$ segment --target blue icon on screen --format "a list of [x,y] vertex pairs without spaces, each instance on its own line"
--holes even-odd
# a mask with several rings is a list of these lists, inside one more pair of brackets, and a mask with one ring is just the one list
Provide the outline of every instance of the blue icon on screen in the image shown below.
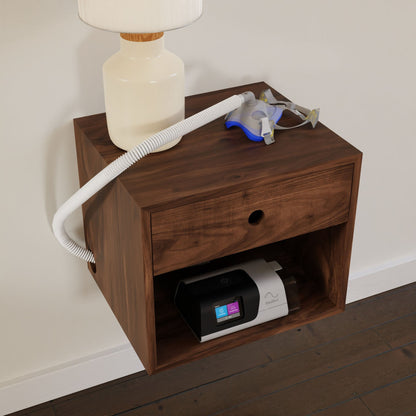
[[228,316],[227,306],[225,305],[223,306],[219,306],[215,308],[216,318],[218,319],[222,318],[226,316]]

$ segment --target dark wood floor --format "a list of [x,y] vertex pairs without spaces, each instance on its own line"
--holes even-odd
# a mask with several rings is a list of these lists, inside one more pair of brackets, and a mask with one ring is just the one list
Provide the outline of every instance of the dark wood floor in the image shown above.
[[207,415],[236,416],[252,415],[295,416],[317,415],[325,416],[416,416],[416,283],[348,305],[345,313],[239,348],[152,376],[148,376],[142,372],[28,409],[14,414],[32,416],[140,416],[178,415],[193,416]]

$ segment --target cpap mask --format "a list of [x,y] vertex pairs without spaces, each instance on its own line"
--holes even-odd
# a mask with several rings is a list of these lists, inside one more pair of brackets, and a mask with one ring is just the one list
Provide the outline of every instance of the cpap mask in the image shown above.
[[[277,100],[269,89],[262,92],[258,100],[254,99],[246,101],[242,106],[227,114],[225,124],[227,128],[237,126],[241,128],[249,139],[253,141],[259,142],[263,140],[268,145],[275,142],[274,135],[274,130],[286,130],[300,127],[309,123],[315,128],[319,118],[319,109],[310,110],[306,108],[290,102]],[[298,117],[303,121],[295,126],[288,127],[280,126],[277,124],[286,109]]]

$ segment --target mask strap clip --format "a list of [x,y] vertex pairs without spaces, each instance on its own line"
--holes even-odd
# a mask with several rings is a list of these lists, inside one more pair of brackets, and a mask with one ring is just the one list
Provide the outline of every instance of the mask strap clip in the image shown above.
[[272,127],[271,129],[269,118],[265,117],[260,120],[261,124],[261,135],[263,138],[266,145],[269,145],[275,142]]
[[274,126],[275,129],[280,130],[286,130],[296,128],[302,126],[306,124],[311,123],[312,127],[315,128],[319,120],[319,114],[320,110],[319,108],[311,110],[291,102],[285,101],[280,101],[275,98],[270,89],[267,89],[261,93],[260,98],[263,101],[271,105],[275,105],[283,110],[287,110],[291,112],[300,118],[303,122],[295,126],[287,127],[280,126],[276,123]]

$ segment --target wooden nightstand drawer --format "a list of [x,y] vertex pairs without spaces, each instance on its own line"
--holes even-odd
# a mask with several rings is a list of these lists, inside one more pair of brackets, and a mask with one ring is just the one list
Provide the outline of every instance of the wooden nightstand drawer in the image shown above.
[[288,238],[339,224],[348,220],[353,169],[353,164],[317,172],[269,184],[260,188],[254,188],[170,209],[152,213],[153,274],[159,274],[196,264]]

